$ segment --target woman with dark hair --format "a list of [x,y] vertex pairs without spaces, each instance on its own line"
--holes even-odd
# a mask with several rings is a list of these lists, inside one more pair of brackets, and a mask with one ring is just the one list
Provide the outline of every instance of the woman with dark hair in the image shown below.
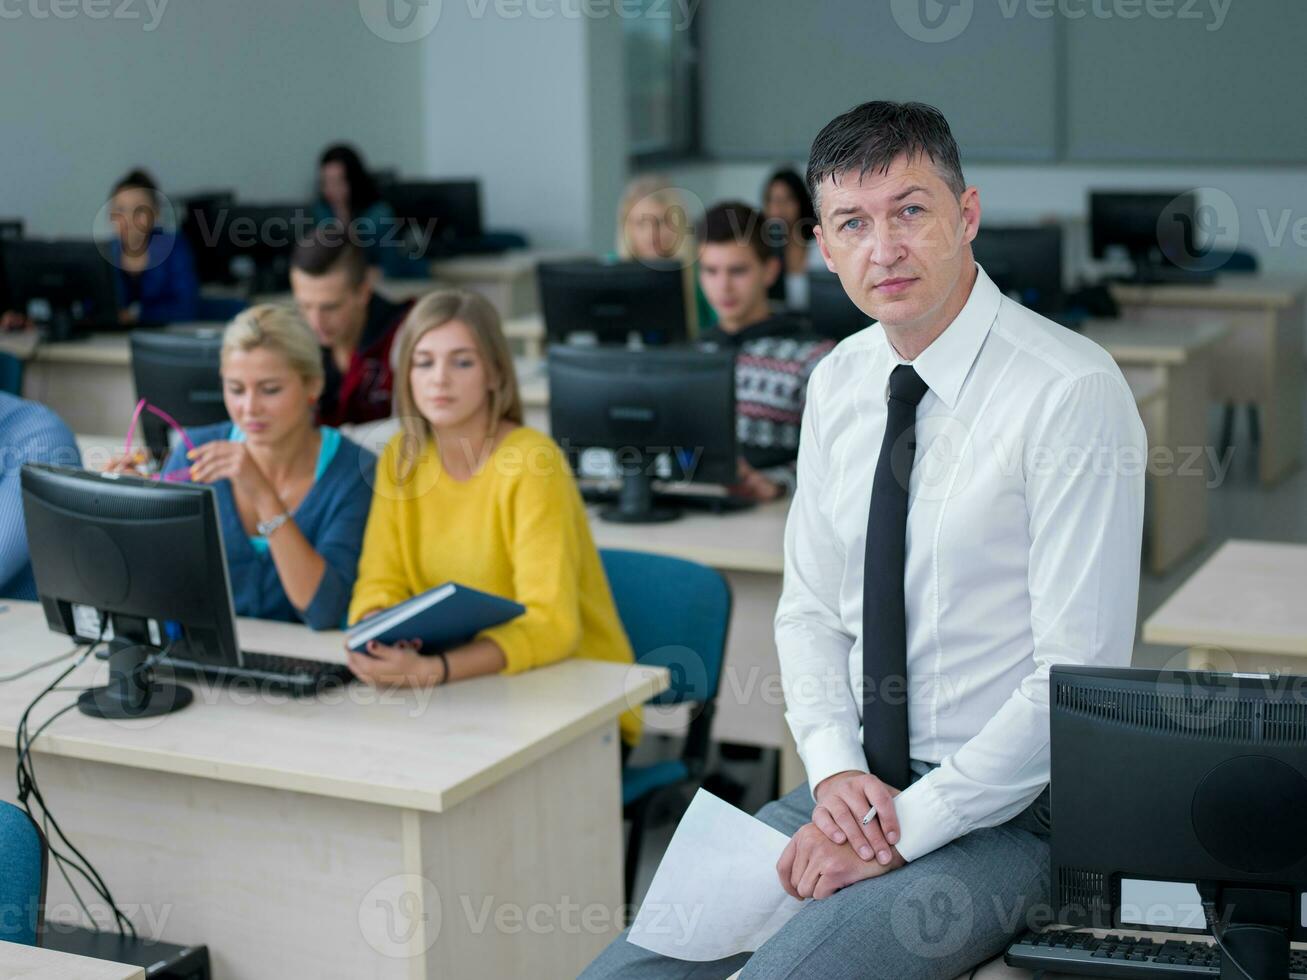
[[403,230],[397,227],[397,219],[392,208],[382,197],[376,181],[357,150],[350,145],[341,143],[330,146],[321,154],[318,166],[318,194],[313,216],[319,226],[335,222],[343,228],[352,242],[366,255],[370,266],[379,267],[388,277],[427,277],[428,271],[425,263],[408,254]]
[[783,275],[779,277],[769,293],[771,298],[783,301],[789,309],[804,310],[808,305],[808,271],[820,263],[820,252],[810,247],[815,238],[816,216],[813,203],[802,178],[791,168],[781,168],[772,174],[765,185],[763,197],[763,211],[767,220],[766,234],[768,243],[775,247],[782,262]]
[[117,234],[111,243],[111,259],[117,271],[120,317],[122,323],[159,324],[196,320],[199,300],[199,286],[192,254],[185,238],[159,225],[160,195],[157,184],[146,171],[137,168],[121,178],[111,192],[109,216]]

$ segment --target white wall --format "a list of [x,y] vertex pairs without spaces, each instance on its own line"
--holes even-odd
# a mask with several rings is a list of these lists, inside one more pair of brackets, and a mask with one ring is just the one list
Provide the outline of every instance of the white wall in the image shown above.
[[[1220,242],[1237,240],[1239,247],[1256,253],[1264,271],[1307,274],[1307,169],[1055,165],[1024,165],[968,164],[963,160],[966,179],[979,188],[984,222],[992,224],[1036,222],[1049,217],[1077,223],[1085,222],[1089,189],[1200,189],[1199,201],[1211,203],[1225,233],[1217,237]],[[712,163],[673,168],[669,173],[674,182],[707,205],[726,198],[739,198],[755,204],[761,197],[762,184],[775,167],[766,163]],[[1090,268],[1086,235],[1072,244],[1074,268]],[[795,167],[802,175],[804,162],[798,161]],[[1295,222],[1299,225],[1295,242]]]
[[437,26],[426,42],[424,87],[428,95],[425,122],[425,152],[431,172],[444,175],[475,174],[481,178],[487,226],[525,231],[535,246],[596,249],[611,247],[613,213],[625,172],[626,146],[621,59],[621,23],[614,17],[531,16],[523,9],[510,18],[496,12],[495,6],[446,0]]
[[[385,42],[367,29],[356,2],[300,0],[166,0],[155,30],[147,0],[135,0],[126,10],[141,15],[138,20],[95,19],[84,11],[98,9],[94,0],[75,0],[72,19],[35,18],[30,11],[50,12],[51,3],[4,3],[0,28],[0,127],[5,144],[0,156],[0,217],[23,216],[34,235],[88,235],[112,183],[132,166],[147,166],[170,194],[208,187],[236,188],[245,201],[304,199],[310,191],[317,155],[326,144],[343,139],[359,144],[372,163],[417,173],[424,167],[422,46]],[[111,13],[123,2],[100,2]]]

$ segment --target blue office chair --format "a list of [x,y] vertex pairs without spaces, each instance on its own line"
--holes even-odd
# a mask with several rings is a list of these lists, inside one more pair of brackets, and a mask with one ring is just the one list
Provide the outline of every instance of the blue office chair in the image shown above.
[[626,897],[630,904],[644,831],[656,805],[685,807],[706,774],[712,725],[730,621],[732,598],[727,580],[716,570],[681,559],[624,550],[603,550],[600,554],[622,623],[640,665],[666,667],[671,673],[671,686],[651,702],[655,704],[691,703],[691,723],[679,757],[648,765],[627,765],[622,772],[623,814],[632,821],[625,866]]
[[10,803],[0,802],[0,909],[9,910],[0,919],[0,940],[32,946],[37,945],[43,926],[43,913],[49,848],[43,834],[23,809]]
[[0,391],[18,396],[22,396],[24,365],[21,360],[7,353],[0,353]]

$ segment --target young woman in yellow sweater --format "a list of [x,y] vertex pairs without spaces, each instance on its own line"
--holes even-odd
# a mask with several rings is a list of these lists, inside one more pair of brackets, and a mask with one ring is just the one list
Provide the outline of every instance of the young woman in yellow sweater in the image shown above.
[[[634,662],[588,524],[581,498],[563,453],[549,437],[522,425],[522,408],[512,359],[495,308],[474,292],[447,290],[426,295],[410,313],[396,338],[395,401],[402,428],[381,455],[349,616],[351,624],[448,580],[513,599],[527,607],[524,614],[441,656],[421,656],[413,645],[369,644],[367,654],[350,653],[349,667],[363,681],[378,685],[434,686],[490,673],[515,673],[575,656],[624,663]],[[639,714],[633,710],[620,718],[623,743],[632,747],[640,736]]]

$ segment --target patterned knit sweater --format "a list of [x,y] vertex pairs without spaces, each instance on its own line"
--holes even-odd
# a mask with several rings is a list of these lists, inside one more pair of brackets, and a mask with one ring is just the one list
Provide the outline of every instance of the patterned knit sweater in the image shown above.
[[808,333],[804,319],[783,312],[731,335],[716,327],[700,335],[703,342],[736,351],[737,440],[741,454],[751,466],[792,491],[794,466],[798,452],[799,436],[808,380],[819,361],[834,348],[834,342]]

